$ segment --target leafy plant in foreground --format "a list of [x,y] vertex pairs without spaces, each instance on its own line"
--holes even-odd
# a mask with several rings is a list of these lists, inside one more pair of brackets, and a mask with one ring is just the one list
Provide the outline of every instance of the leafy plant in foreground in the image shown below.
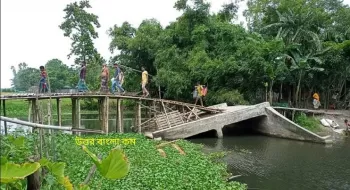
[[[4,155],[5,156],[1,156],[1,171],[0,175],[1,183],[6,185],[6,188],[17,189],[22,189],[23,185],[23,181],[20,181],[44,167],[50,172],[57,182],[63,186],[67,190],[79,189],[80,190],[89,190],[90,188],[85,184],[81,184],[78,188],[74,188],[68,177],[64,175],[64,171],[66,164],[63,162],[52,162],[45,158],[43,158],[37,162],[30,163],[26,162],[22,164],[16,164],[8,160],[7,157],[10,153],[16,152],[16,148],[20,148],[24,146],[25,142],[25,138],[23,137],[15,138],[10,135],[7,139],[10,143],[5,143],[8,148]],[[102,161],[99,159],[85,147],[83,145],[83,150],[91,157],[101,175],[109,179],[119,179],[127,175],[129,168],[129,164],[127,163],[127,159],[120,149],[116,148],[111,150],[108,157]],[[47,180],[52,184],[49,187],[54,185],[55,182],[51,180]]]

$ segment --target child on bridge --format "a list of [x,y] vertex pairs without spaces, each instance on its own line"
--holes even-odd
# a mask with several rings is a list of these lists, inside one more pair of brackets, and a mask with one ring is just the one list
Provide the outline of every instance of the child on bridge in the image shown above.
[[202,101],[203,93],[203,89],[204,89],[202,85],[201,86],[200,82],[197,82],[197,85],[195,87],[194,96],[196,100],[195,99],[195,104],[196,106],[199,99],[202,107],[203,105],[203,99]]

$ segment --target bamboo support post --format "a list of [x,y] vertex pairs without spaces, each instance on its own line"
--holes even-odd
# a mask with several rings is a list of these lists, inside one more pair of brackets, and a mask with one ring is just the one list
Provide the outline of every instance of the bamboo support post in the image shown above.
[[[38,113],[37,104],[38,100],[37,99],[33,99],[31,104],[32,106],[32,123],[38,123]],[[36,127],[34,127],[32,131],[34,132],[36,131]]]
[[[3,107],[3,116],[6,117],[6,107],[5,100],[2,101]],[[7,123],[5,120],[4,123],[5,134],[6,136],[8,131],[7,128]]]
[[122,118],[121,107],[122,101],[121,99],[117,99],[117,132],[119,133],[123,133]]
[[50,101],[47,105],[48,113],[47,117],[48,125],[51,125],[51,103]]
[[133,126],[137,127],[138,125],[137,126],[138,120],[137,122],[138,117],[137,104],[135,104],[134,109],[134,119]]
[[103,97],[102,104],[102,130],[106,133],[104,134],[108,134],[108,125],[109,117],[108,119],[109,113],[108,114],[109,110],[109,97],[105,97],[104,99]]
[[[76,111],[77,103],[77,99],[75,98],[70,99],[72,100],[72,128],[76,128],[77,126],[77,122],[76,124],[77,118],[76,120],[77,112],[76,114],[77,109]],[[74,131],[73,134],[75,134]]]
[[155,101],[152,101],[152,108],[154,111],[154,116],[151,117],[156,117],[157,114],[156,103]]
[[138,128],[138,133],[142,134],[140,133],[142,133],[141,128],[141,101],[139,101],[137,105],[137,112],[138,110],[137,115],[137,121],[138,123],[137,122]]
[[32,113],[32,103],[29,99],[28,102],[28,120],[30,123],[32,119],[32,115],[31,117]]
[[101,118],[102,112],[102,103],[101,99],[98,99],[98,114],[99,120],[101,123],[102,120],[102,116]]
[[[151,120],[152,116],[152,110],[151,109],[147,109],[147,116],[148,120]],[[153,123],[149,122],[148,123],[148,127],[151,127],[151,124]],[[150,107],[150,102],[148,102],[148,106]]]
[[124,132],[124,113],[125,105],[122,104],[122,101],[121,103],[121,129],[123,134]]
[[62,117],[61,113],[62,115],[61,110],[61,100],[59,97],[57,100],[56,98],[57,106],[57,114],[58,126],[61,126],[62,124]]
[[76,116],[76,125],[77,127],[75,128],[80,129],[81,127],[81,110],[80,103],[80,99],[77,99],[76,106],[77,111]]

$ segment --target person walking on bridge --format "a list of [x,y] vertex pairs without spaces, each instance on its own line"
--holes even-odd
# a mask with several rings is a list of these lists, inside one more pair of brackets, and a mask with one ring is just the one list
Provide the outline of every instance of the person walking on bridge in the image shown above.
[[148,73],[143,66],[142,68],[141,66],[142,73],[142,77],[141,86],[142,84],[143,97],[147,97],[149,94],[148,89],[147,91],[146,86],[148,82]]
[[202,90],[203,92],[203,86],[199,83],[201,82],[197,82],[197,85],[195,87],[196,93],[194,93],[198,96],[196,96],[195,105],[197,105],[197,101],[200,100],[201,106],[203,106],[203,101],[202,99],[203,95]]
[[108,87],[109,71],[106,63],[104,63],[103,66],[101,73],[101,83],[100,92],[108,93]]
[[46,82],[47,76],[47,74],[44,66],[40,66],[41,75],[40,75],[41,77],[39,85],[39,93],[44,93],[48,91],[48,87]]
[[81,65],[80,73],[79,77],[80,77],[78,84],[78,92],[86,92],[88,90],[85,82],[86,74],[86,63],[84,60]]
[[314,100],[313,101],[314,108],[317,109],[321,106],[319,94],[318,94],[316,91],[313,95]]
[[117,87],[119,89],[117,90],[123,94],[125,94],[125,90],[122,88],[122,84],[124,76],[123,73],[119,67],[117,63],[112,64],[114,65],[115,71],[114,76],[112,82],[112,93],[114,94]]

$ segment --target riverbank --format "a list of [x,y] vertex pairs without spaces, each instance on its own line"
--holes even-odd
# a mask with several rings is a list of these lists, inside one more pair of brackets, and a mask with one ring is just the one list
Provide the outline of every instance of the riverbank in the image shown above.
[[[136,138],[136,145],[121,145],[130,163],[130,170],[128,174],[125,178],[118,180],[110,180],[103,178],[96,172],[90,181],[89,185],[91,189],[156,189],[165,189],[169,190],[174,189],[220,189],[242,190],[246,189],[246,185],[235,182],[226,183],[226,179],[231,175],[227,172],[227,165],[215,161],[215,157],[206,155],[202,151],[202,146],[183,140],[176,142],[186,154],[184,155],[180,154],[178,150],[171,146],[166,146],[162,148],[166,154],[166,158],[162,156],[155,147],[162,142],[147,139],[143,136],[138,134],[109,134],[108,136],[104,135],[90,135],[89,138]],[[75,135],[59,134],[54,137],[55,149],[56,156],[58,161],[66,163],[65,175],[68,176],[72,183],[76,186],[83,182],[88,174],[93,163],[89,157],[75,141]],[[108,152],[115,146],[111,145],[100,145],[96,143],[87,147],[94,153],[103,155],[101,157],[106,157]],[[28,147],[33,147],[29,144]]]
[[329,119],[335,122],[339,125],[338,129],[345,129],[344,119],[348,119],[349,121],[350,115],[350,110],[327,110],[329,111],[325,111],[325,114],[321,114],[312,116],[313,115],[307,115],[303,113],[297,115],[295,121],[298,124],[304,128],[309,130],[321,136],[329,136],[327,135],[333,136],[334,132],[332,128],[323,126],[320,121],[322,120],[320,119]]

